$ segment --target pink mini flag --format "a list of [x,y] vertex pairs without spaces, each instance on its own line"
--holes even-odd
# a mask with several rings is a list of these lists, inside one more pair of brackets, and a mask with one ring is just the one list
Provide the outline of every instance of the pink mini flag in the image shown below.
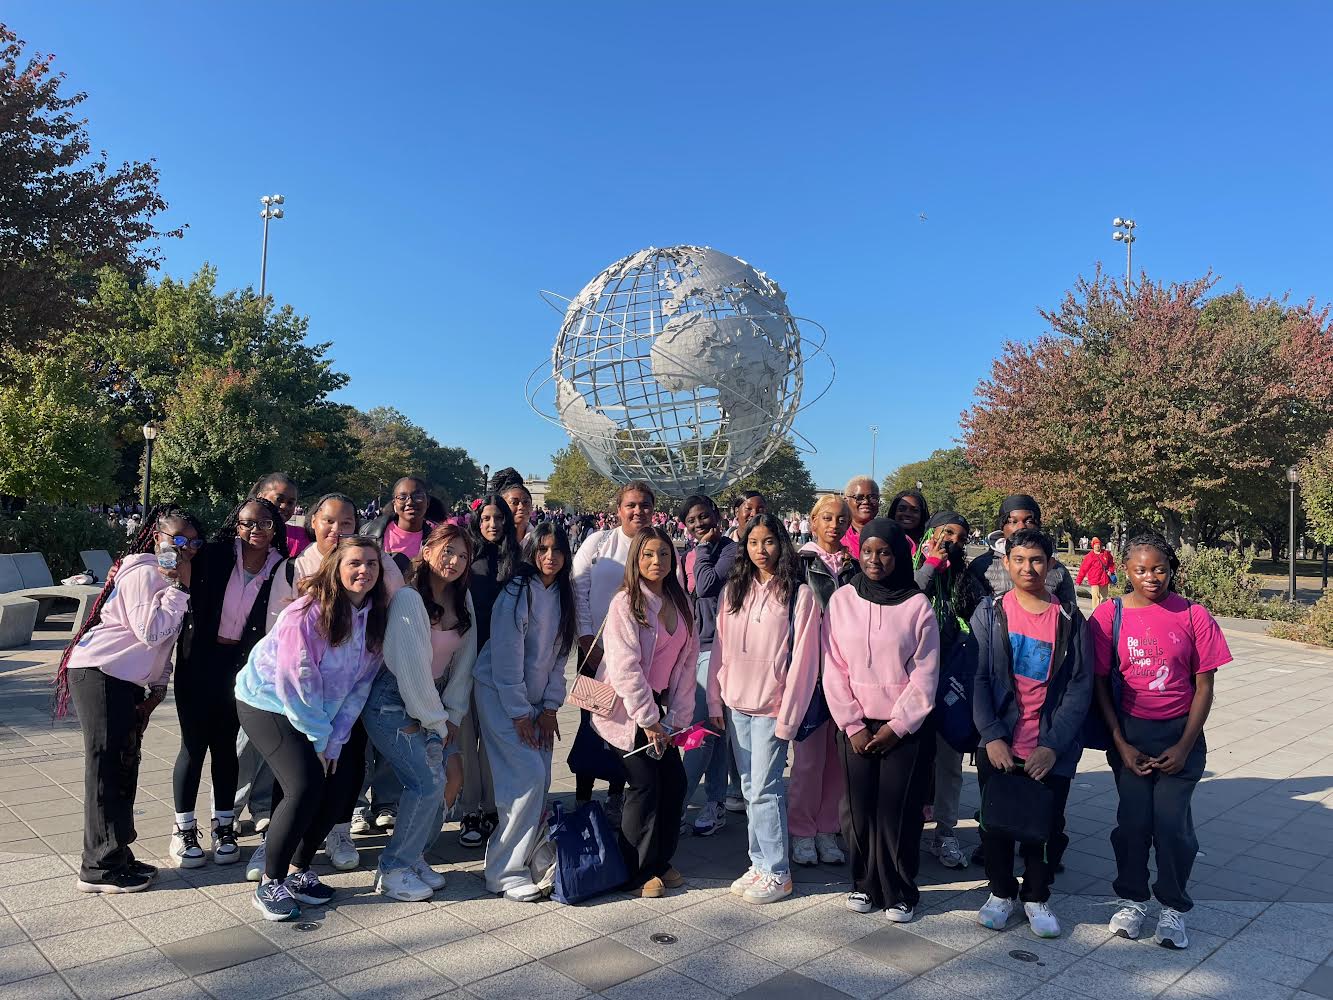
[[684,751],[692,750],[702,746],[707,736],[712,735],[719,735],[708,729],[705,723],[699,722],[672,735],[672,741],[676,746]]

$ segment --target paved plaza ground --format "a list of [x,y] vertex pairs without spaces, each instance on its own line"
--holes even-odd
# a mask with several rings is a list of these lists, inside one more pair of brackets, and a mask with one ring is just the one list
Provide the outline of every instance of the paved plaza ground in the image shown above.
[[[392,1000],[608,997],[692,1000],[722,996],[923,1000],[1147,1000],[1281,1000],[1333,994],[1333,654],[1233,630],[1227,635],[1238,661],[1220,673],[1217,706],[1208,729],[1209,770],[1193,801],[1200,842],[1188,951],[1176,952],[1107,935],[1115,792],[1102,755],[1087,753],[1071,793],[1067,820],[1072,840],[1052,903],[1065,929],[1058,941],[1038,941],[1022,923],[1001,934],[977,926],[974,913],[986,895],[978,868],[952,872],[927,859],[922,870],[923,901],[916,922],[903,926],[845,910],[846,868],[798,869],[796,895],[778,905],[748,906],[726,890],[747,864],[743,818],[731,814],[727,828],[711,839],[685,839],[676,859],[689,887],[656,901],[613,895],[582,906],[508,903],[488,896],[479,877],[482,855],[459,847],[451,824],[430,855],[450,881],[430,903],[400,903],[372,893],[372,871],[383,837],[359,838],[364,867],[345,874],[319,870],[340,894],[326,909],[308,908],[302,924],[266,924],[251,906],[242,866],[163,871],[151,891],[126,896],[86,896],[74,889],[81,834],[82,752],[77,725],[49,723],[49,686],[62,636],[48,631],[32,647],[0,653],[0,1000],[139,997],[146,1000],[384,997]],[[138,818],[138,856],[162,865],[172,816],[170,775],[179,740],[171,702],[158,710],[146,737]],[[576,724],[572,715],[562,721],[566,742],[558,749],[554,792],[572,798],[573,781],[562,761]],[[964,789],[964,816],[976,809],[975,780]],[[960,836],[975,844],[975,824],[967,821]]]

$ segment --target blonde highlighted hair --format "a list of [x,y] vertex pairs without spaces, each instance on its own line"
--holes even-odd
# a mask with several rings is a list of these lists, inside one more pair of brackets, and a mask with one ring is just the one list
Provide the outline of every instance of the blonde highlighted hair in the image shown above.
[[821,513],[831,508],[839,509],[850,526],[852,519],[850,507],[842,497],[827,494],[818,498],[809,514],[810,521],[814,522]]

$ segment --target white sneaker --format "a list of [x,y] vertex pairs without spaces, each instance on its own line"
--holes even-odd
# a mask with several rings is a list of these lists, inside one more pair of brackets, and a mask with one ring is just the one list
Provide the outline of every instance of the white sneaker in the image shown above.
[[815,840],[813,837],[794,837],[792,841],[791,854],[791,861],[796,864],[808,866],[816,865],[819,861]]
[[1118,937],[1129,939],[1136,939],[1140,936],[1143,924],[1147,914],[1147,903],[1121,899],[1117,901],[1118,909],[1109,922],[1109,930]]
[[207,860],[207,855],[199,843],[199,829],[195,826],[183,829],[173,824],[173,831],[170,838],[168,856],[178,868],[193,868],[203,866]]
[[734,894],[743,896],[746,890],[757,881],[761,877],[761,873],[752,866],[731,884],[730,891]]
[[836,834],[818,834],[815,838],[815,846],[819,863],[827,864],[843,864],[846,860],[845,854],[838,844]]
[[873,908],[872,904],[868,895],[861,892],[853,892],[848,894],[845,902],[846,908],[854,912],[866,914],[870,913]]
[[744,892],[742,897],[747,903],[760,904],[775,902],[790,896],[793,890],[793,885],[790,876],[771,874],[761,874]]
[[707,837],[715,833],[726,825],[726,814],[722,803],[707,802],[699,811],[693,825],[694,836]]
[[354,813],[349,825],[349,830],[351,834],[358,835],[366,835],[374,832],[374,828],[360,809],[353,812]]
[[898,904],[885,910],[885,915],[888,920],[895,923],[910,923],[914,918],[914,908],[906,906],[905,904]]
[[1059,922],[1047,903],[1041,902],[1025,902],[1024,911],[1031,930],[1036,937],[1043,938],[1058,938],[1061,933]]
[[507,900],[517,902],[529,903],[538,902],[544,898],[544,894],[540,887],[532,883],[513,887],[504,891],[502,896]]
[[1161,911],[1153,940],[1161,946],[1173,949],[1184,949],[1188,947],[1189,941],[1185,926],[1183,913],[1168,907],[1163,907]]
[[234,824],[217,825],[216,819],[211,829],[210,843],[214,864],[228,864],[237,862],[241,860],[241,853],[237,840]]
[[377,872],[374,889],[379,893],[400,901],[415,902],[427,901],[433,896],[433,890],[419,879],[410,867],[387,873]]
[[412,871],[420,881],[429,886],[432,890],[437,891],[444,888],[447,882],[446,876],[435,871],[423,858],[411,866]]
[[246,867],[246,880],[252,882],[260,882],[264,876],[265,862],[265,840],[261,842],[251,856]]
[[962,852],[960,844],[957,838],[953,836],[939,837],[933,845],[933,851],[943,867],[954,869],[960,869],[967,866],[967,861]]
[[978,912],[978,921],[981,925],[994,930],[1003,930],[1012,916],[1016,908],[1016,900],[999,898],[992,893]]
[[374,821],[374,826],[382,830],[387,830],[393,828],[396,823],[396,813],[386,810],[376,815]]
[[742,813],[746,811],[746,806],[744,798],[738,794],[728,794],[725,799],[724,804],[725,810],[729,812]]
[[358,850],[351,841],[350,830],[350,824],[338,824],[333,827],[325,841],[325,851],[331,865],[336,869],[345,871],[356,868],[360,860]]
[[260,834],[264,833],[268,828],[272,819],[267,816],[258,818],[254,822],[254,829],[255,833]]

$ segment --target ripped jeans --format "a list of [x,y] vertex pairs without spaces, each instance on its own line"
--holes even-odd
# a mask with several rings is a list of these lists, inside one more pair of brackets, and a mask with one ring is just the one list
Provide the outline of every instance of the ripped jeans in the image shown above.
[[403,786],[393,833],[379,860],[379,870],[386,874],[418,863],[438,835],[445,783],[444,762],[447,754],[443,741],[437,733],[423,729],[406,712],[395,677],[385,668],[375,678],[361,720],[376,750],[390,765]]

